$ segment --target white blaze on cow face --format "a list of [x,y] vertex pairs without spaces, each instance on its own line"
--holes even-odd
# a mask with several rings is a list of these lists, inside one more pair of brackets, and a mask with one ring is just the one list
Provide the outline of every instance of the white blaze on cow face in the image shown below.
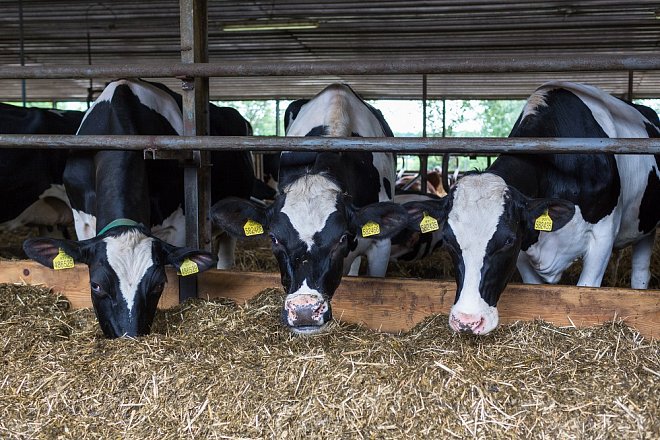
[[456,303],[452,308],[449,321],[452,328],[457,331],[467,329],[479,334],[488,333],[498,325],[498,313],[496,307],[489,305],[481,296],[480,287],[485,257],[488,243],[495,233],[501,216],[504,211],[505,196],[507,191],[507,186],[503,179],[490,173],[475,175],[469,175],[458,181],[454,195],[453,206],[448,216],[448,223],[452,230],[459,246],[465,270],[463,284]]
[[327,220],[333,212],[337,212],[337,198],[341,192],[337,184],[322,174],[310,174],[301,177],[285,188],[284,193],[286,198],[280,212],[287,216],[291,224],[298,234],[300,239],[307,245],[309,251],[314,244],[313,236],[323,230]]
[[129,313],[131,313],[135,302],[135,298],[139,284],[149,268],[154,264],[152,252],[154,239],[137,230],[130,230],[118,236],[107,237],[102,240],[106,243],[107,260],[110,266],[117,276],[122,297],[126,302]]

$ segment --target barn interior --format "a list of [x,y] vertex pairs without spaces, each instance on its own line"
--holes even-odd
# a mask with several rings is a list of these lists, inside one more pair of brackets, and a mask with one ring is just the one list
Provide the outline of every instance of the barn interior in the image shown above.
[[[317,2],[303,1],[208,1],[208,57],[210,62],[274,63],[404,61],[409,64],[422,60],[444,60],[459,63],[468,71],[471,63],[493,60],[513,60],[546,59],[551,67],[553,60],[580,58],[586,65],[599,56],[637,57],[658,55],[660,10],[656,1],[549,1],[545,2],[513,1],[353,1]],[[125,0],[100,2],[62,0],[56,3],[35,0],[2,2],[0,6],[0,65],[67,66],[148,64],[160,65],[180,62],[179,4],[176,0],[141,2]],[[593,84],[621,97],[631,92],[635,98],[660,98],[660,71],[593,70],[561,72],[459,73],[427,75],[427,92],[430,99],[525,99],[539,84],[552,79],[576,80]],[[292,99],[312,96],[332,81],[346,81],[366,99],[422,99],[422,75],[391,74],[387,75],[274,76],[210,78],[210,97],[218,100]],[[26,80],[27,101],[58,100],[87,100],[89,79],[68,79]],[[4,79],[0,83],[0,101],[21,101],[21,80]],[[96,93],[111,78],[95,78],[92,85]],[[175,91],[180,85],[175,78],[160,78]]]
[[[621,322],[627,316],[610,316],[606,325],[590,326],[578,321],[555,325],[537,319],[502,326],[484,338],[454,334],[448,328],[446,315],[432,315],[407,332],[388,334],[345,322],[333,324],[326,333],[307,338],[293,337],[279,322],[282,289],[267,289],[245,303],[192,300],[158,313],[152,335],[136,339],[104,340],[92,309],[73,310],[72,301],[43,287],[25,285],[28,275],[21,268],[20,283],[0,285],[0,437],[7,438],[368,438],[660,438],[660,348],[656,340]],[[210,77],[211,100],[307,99],[334,80],[347,82],[368,99],[524,99],[542,82],[557,79],[590,83],[624,98],[660,98],[660,70],[615,68],[619,61],[660,58],[660,7],[656,1],[417,1],[208,1],[208,61],[254,65],[313,63],[387,63],[403,65],[439,59],[460,67],[451,73]],[[181,59],[180,3],[176,0],[131,1],[0,1],[0,73],[4,67],[175,66]],[[110,77],[0,79],[0,101],[86,101],[96,97]],[[452,279],[448,254],[442,252],[418,264],[392,265],[390,277]],[[617,288],[630,287],[630,250],[613,256],[601,294],[632,302],[635,295]],[[238,255],[239,270],[278,272],[268,240],[244,246]],[[513,72],[470,72],[472,65],[493,62],[522,63],[532,59],[537,67]],[[22,236],[0,232],[0,241],[13,251],[0,256],[14,259],[24,237],[36,233],[27,229]],[[559,307],[550,300],[538,302],[565,315],[581,306],[578,296]],[[655,242],[652,289],[660,289],[660,239]],[[579,60],[585,70],[559,71],[553,64],[563,60]],[[580,266],[572,268],[561,284],[576,284]],[[651,327],[659,322],[657,305],[645,312]],[[179,78],[153,78],[180,92]],[[390,316],[406,314],[397,306]],[[442,292],[417,292],[421,297]]]

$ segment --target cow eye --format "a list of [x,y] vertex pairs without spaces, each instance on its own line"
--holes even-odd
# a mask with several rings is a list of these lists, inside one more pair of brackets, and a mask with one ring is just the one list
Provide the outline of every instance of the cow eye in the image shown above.
[[279,243],[278,239],[277,239],[273,233],[270,233],[269,235],[271,239],[273,245],[278,245]]
[[91,289],[93,294],[97,296],[106,296],[106,293],[100,285],[94,282],[90,282]]
[[165,283],[161,282],[161,283],[156,284],[151,291],[152,294],[162,294],[163,291],[165,286]]
[[515,241],[514,237],[507,237],[503,244],[502,248],[507,248],[511,247],[514,243]]
[[348,236],[347,232],[346,234],[345,232],[341,237],[339,241],[339,243],[343,243],[347,240]]

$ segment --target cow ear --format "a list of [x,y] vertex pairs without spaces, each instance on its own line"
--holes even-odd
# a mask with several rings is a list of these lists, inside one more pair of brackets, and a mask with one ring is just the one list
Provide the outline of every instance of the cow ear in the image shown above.
[[178,272],[184,275],[192,274],[205,271],[216,266],[217,258],[211,252],[189,248],[177,247],[169,245],[163,247],[166,254],[166,258],[167,262],[177,268]]
[[448,214],[447,209],[447,197],[438,200],[418,201],[414,201],[403,204],[409,216],[408,228],[417,231],[422,231],[420,226],[425,214],[431,217],[440,224],[445,222]]
[[532,229],[548,231],[548,232],[558,230],[565,226],[573,217],[575,213],[575,205],[571,202],[563,199],[553,198],[542,198],[538,199],[529,199],[526,204],[526,216],[528,227]]
[[378,225],[378,232],[373,234],[373,238],[381,239],[390,238],[405,228],[408,222],[408,215],[405,209],[401,205],[391,202],[379,202],[365,206],[354,212],[351,219],[351,228],[360,236],[367,236],[364,232],[364,226],[370,223],[374,223]]
[[60,255],[66,254],[59,259],[67,259],[67,256],[78,262],[87,263],[86,255],[82,250],[83,248],[79,242],[71,240],[47,238],[32,238],[24,241],[23,248],[26,254],[30,259],[34,260],[47,267],[54,268],[53,260]]
[[252,236],[258,236],[264,233],[268,227],[267,220],[266,209],[255,204],[240,198],[230,197],[217,202],[211,209],[211,218],[214,224],[221,228],[236,238],[242,238]]

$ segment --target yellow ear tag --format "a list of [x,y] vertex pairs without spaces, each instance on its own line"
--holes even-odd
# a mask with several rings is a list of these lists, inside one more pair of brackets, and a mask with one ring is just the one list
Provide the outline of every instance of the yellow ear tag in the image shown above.
[[199,268],[197,264],[193,261],[187,258],[181,263],[180,268],[180,275],[182,276],[186,276],[191,275],[197,273],[199,273]]
[[370,221],[363,225],[361,230],[362,232],[362,236],[366,238],[370,236],[377,235],[380,233],[380,225],[372,221]]
[[420,229],[422,233],[426,233],[438,230],[439,229],[438,220],[430,216],[425,212],[423,214],[423,218],[420,223]]
[[250,236],[263,234],[264,230],[263,226],[259,223],[251,219],[250,219],[245,223],[244,228],[243,228],[246,236]]
[[60,247],[58,254],[53,260],[53,269],[57,270],[68,269],[74,268],[74,261],[72,257],[65,253],[65,251]]
[[535,222],[534,229],[540,231],[548,231],[548,232],[552,231],[553,223],[552,219],[549,215],[547,209],[542,215],[537,218]]

